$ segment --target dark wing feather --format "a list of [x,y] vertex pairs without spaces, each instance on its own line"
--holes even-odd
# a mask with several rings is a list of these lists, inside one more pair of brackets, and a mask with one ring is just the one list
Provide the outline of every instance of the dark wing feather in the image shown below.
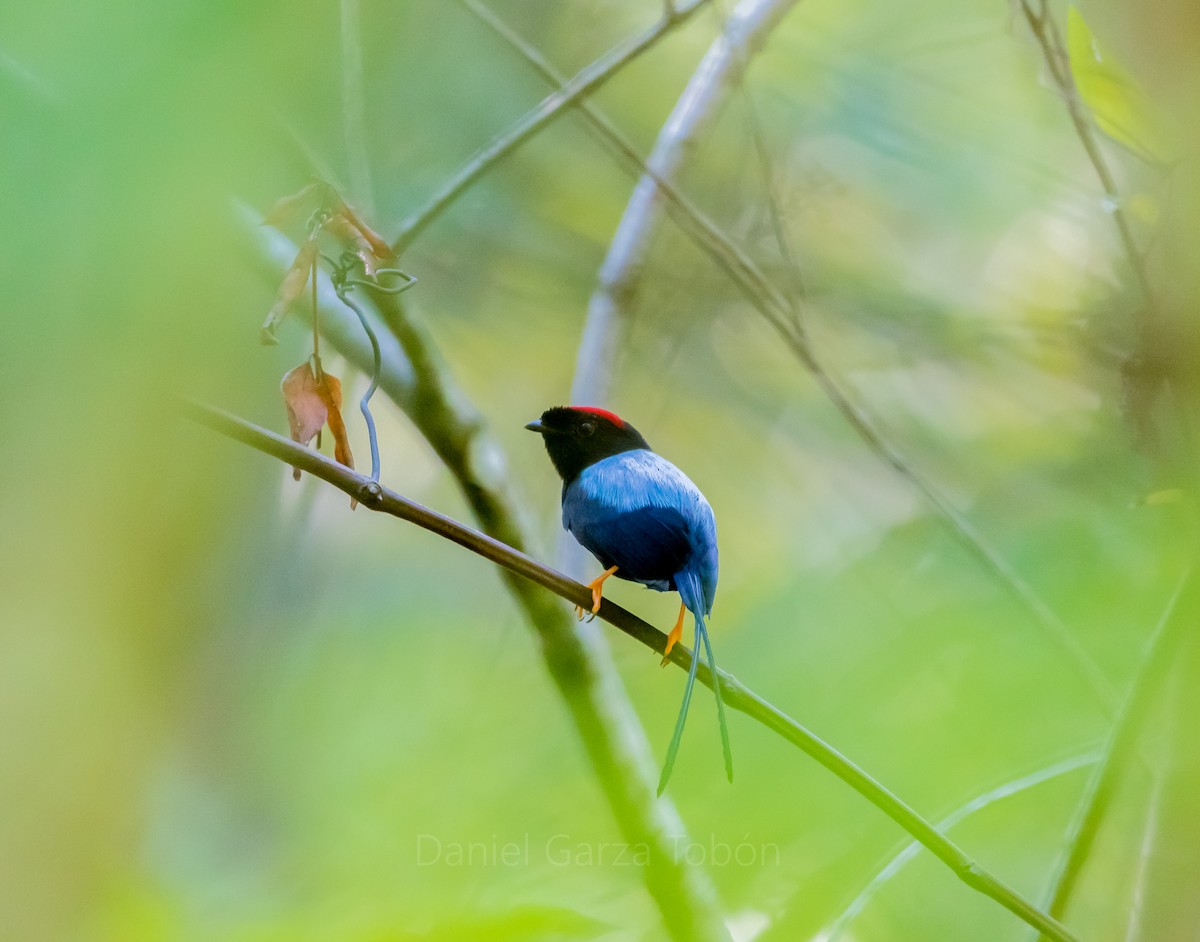
[[686,564],[692,552],[686,519],[680,512],[671,508],[647,507],[616,514],[593,501],[581,501],[574,506],[565,506],[567,527],[575,536],[606,568],[617,565],[617,577],[643,583],[664,582],[673,589],[673,578]]

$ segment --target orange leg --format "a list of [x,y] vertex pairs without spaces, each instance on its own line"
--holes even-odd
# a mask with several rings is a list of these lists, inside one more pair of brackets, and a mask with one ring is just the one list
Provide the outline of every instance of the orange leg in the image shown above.
[[[618,567],[614,565],[608,569],[589,584],[587,588],[591,589],[593,602],[591,609],[593,615],[598,612],[601,604],[602,596],[602,586],[604,582],[617,571]],[[584,616],[584,608],[581,606],[576,606],[576,613],[578,618],[582,619]]]
[[681,604],[678,618],[675,625],[668,635],[667,643],[661,665],[665,667],[670,661],[669,655],[675,644],[680,641],[682,635],[685,611],[685,606]]

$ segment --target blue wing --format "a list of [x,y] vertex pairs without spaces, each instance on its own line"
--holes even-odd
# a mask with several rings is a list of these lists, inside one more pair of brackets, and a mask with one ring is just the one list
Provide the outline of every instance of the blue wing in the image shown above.
[[672,508],[648,507],[615,514],[598,502],[585,500],[570,508],[570,522],[568,528],[585,548],[593,554],[605,568],[618,566],[616,576],[662,589],[675,588],[674,576],[684,568],[692,553],[686,520],[680,512]]
[[715,520],[710,505],[689,478],[670,462],[649,450],[635,450],[608,457],[588,467],[563,490],[563,524],[606,568],[617,564],[617,575],[662,590],[678,588],[679,576],[690,572],[698,582],[700,591],[683,595],[690,610],[710,613],[715,594],[718,572]]

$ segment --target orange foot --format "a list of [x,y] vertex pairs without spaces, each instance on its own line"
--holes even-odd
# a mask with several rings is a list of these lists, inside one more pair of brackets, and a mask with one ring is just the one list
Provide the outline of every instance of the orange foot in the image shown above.
[[676,643],[680,641],[682,634],[685,610],[685,606],[681,604],[678,618],[675,625],[668,635],[667,644],[665,648],[661,666],[665,667],[670,661],[670,653]]
[[[590,610],[593,616],[597,613],[600,607],[602,598],[602,586],[605,580],[611,576],[617,571],[618,567],[614,565],[608,569],[588,585],[592,593],[593,604]],[[581,620],[584,616],[584,610],[583,606],[575,606],[576,616]]]

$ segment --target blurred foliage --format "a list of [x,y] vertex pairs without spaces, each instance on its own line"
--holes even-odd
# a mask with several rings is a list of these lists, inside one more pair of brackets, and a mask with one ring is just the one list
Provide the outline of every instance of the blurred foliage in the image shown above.
[[1155,127],[1153,107],[1127,71],[1113,56],[1103,49],[1077,7],[1070,6],[1067,13],[1067,43],[1072,76],[1081,97],[1091,111],[1097,126],[1114,140],[1124,145],[1147,161],[1166,162],[1167,152],[1162,140],[1162,131]]
[[[0,12],[1,272],[6,298],[0,336],[7,446],[0,470],[0,939],[238,940],[660,939],[662,926],[608,812],[527,630],[488,565],[418,530],[347,507],[342,496],[180,420],[176,397],[195,396],[285,431],[278,378],[306,355],[302,324],[287,322],[274,349],[256,343],[276,287],[249,255],[233,200],[265,208],[318,173],[376,212],[371,224],[389,234],[449,172],[546,92],[526,65],[459,6],[439,0],[363,4],[367,146],[376,192],[350,193],[342,128],[336,3],[116,2],[101,5],[9,4]],[[1188,557],[1187,501],[1140,507],[1149,492],[1190,483],[1162,409],[1155,452],[1139,451],[1122,407],[1121,359],[1139,350],[1137,290],[1086,159],[1022,29],[1000,0],[856,5],[810,0],[793,11],[748,75],[809,292],[804,315],[817,346],[899,445],[987,534],[1122,688]],[[870,770],[926,816],[936,819],[991,788],[1097,746],[1110,717],[1035,623],[950,535],[913,491],[867,451],[735,289],[670,228],[656,242],[613,403],[707,492],[721,525],[722,579],[712,626],[719,662]],[[409,296],[507,452],[512,477],[548,548],[557,537],[558,481],[524,422],[567,396],[587,297],[632,183],[569,114],[491,172],[403,257],[421,283]],[[696,710],[671,790],[740,939],[806,939],[832,921],[905,839],[847,787],[758,727],[732,716],[737,784],[724,783],[713,717]],[[1083,10],[1194,154],[1198,17],[1186,3],[1162,0],[1144,17],[1110,1]],[[848,931],[855,940],[1020,939],[1024,926],[923,855],[887,884]],[[1080,770],[976,813],[953,832],[983,865],[1040,900],[1086,774]],[[1113,150],[1121,191],[1155,209],[1138,217],[1167,320],[1195,310],[1196,175],[1186,161],[1166,175]],[[781,275],[743,105],[735,96],[682,184],[765,268]],[[566,73],[578,69],[658,15],[658,0],[496,0],[495,10]],[[613,79],[594,100],[646,150],[720,23],[708,10]],[[1139,771],[1124,790],[1068,919],[1088,939],[1122,938],[1153,783]],[[462,518],[464,501],[402,414],[377,398],[384,481],[409,496]],[[665,747],[683,677],[617,636],[613,652],[653,743]],[[616,600],[666,627],[674,600],[618,585]],[[1186,822],[1200,811],[1177,787],[1161,805]],[[366,381],[329,357],[353,402]],[[362,421],[349,409],[352,446],[367,454]],[[1160,926],[1171,926],[1171,893],[1158,896]]]

